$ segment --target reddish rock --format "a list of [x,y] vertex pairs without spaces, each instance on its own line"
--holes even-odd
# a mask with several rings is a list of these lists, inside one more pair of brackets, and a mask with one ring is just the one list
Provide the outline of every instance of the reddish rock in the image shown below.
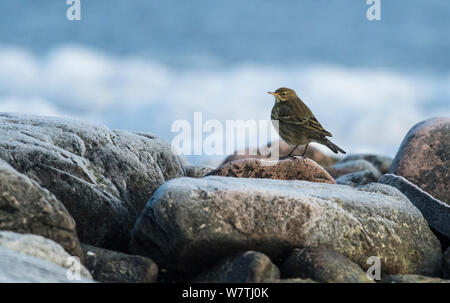
[[[306,158],[313,160],[325,168],[334,164],[338,161],[338,158],[331,156],[326,155],[312,145],[309,145],[306,154]],[[222,165],[226,163],[231,162],[237,160],[248,158],[257,158],[259,159],[264,158],[268,158],[270,156],[263,156],[259,154],[257,150],[251,149],[253,150],[246,149],[245,152],[235,152],[235,154],[229,156],[223,161]],[[284,156],[288,154],[293,147],[289,145],[283,141],[279,141],[279,155],[280,157]],[[304,146],[300,146],[294,151],[292,155],[297,156],[302,156],[304,150]],[[267,145],[270,146],[270,144]]]
[[434,197],[450,205],[450,175],[449,171],[450,163],[450,118],[433,118],[417,124],[408,132],[401,145],[393,161],[390,171],[390,173],[404,177]]
[[229,177],[250,178],[262,178],[286,180],[302,180],[314,182],[319,182],[333,184],[337,183],[334,180],[325,169],[311,159],[296,157],[295,159],[275,160],[266,160],[251,158],[238,160],[226,163],[207,175],[227,176]]

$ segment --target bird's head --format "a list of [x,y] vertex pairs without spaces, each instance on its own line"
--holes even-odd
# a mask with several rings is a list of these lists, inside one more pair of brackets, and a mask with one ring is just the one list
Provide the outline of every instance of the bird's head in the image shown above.
[[275,98],[276,103],[281,102],[288,101],[292,99],[296,99],[298,98],[296,93],[294,90],[287,88],[283,87],[278,89],[274,92],[267,92],[270,94],[274,96]]

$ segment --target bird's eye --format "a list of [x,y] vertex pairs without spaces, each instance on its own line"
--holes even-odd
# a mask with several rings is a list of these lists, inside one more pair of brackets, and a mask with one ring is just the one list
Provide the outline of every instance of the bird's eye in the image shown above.
[[286,93],[284,92],[281,94],[284,96],[286,96]]

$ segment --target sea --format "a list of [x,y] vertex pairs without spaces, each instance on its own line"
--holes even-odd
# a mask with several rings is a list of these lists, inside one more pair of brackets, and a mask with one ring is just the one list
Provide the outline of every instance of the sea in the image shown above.
[[[51,0],[16,0],[0,2],[0,111],[78,118],[115,129],[154,133],[170,142],[178,133],[172,129],[174,121],[186,120],[192,123],[195,111],[202,113],[203,120],[217,120],[224,124],[226,120],[269,120],[274,100],[267,92],[282,87],[294,88],[324,127],[333,134],[333,141],[349,153],[373,153],[394,156],[407,131],[417,122],[436,116],[450,116],[450,0],[380,0],[380,20],[368,21],[367,12],[374,1],[358,0],[229,0],[225,1],[203,0],[176,1],[136,0],[80,0],[80,20],[68,21],[67,10],[77,1]],[[185,156],[193,164],[217,164],[224,156]]]

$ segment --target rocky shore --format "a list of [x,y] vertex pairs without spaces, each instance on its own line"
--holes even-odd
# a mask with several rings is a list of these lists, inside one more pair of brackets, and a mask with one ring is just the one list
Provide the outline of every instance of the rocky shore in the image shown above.
[[[338,282],[361,283],[427,283],[450,282],[450,118],[436,118],[421,122],[410,129],[394,158],[371,154],[351,154],[342,158],[330,157],[311,147],[305,160],[300,156],[268,165],[261,156],[230,156],[218,167],[190,166],[172,153],[169,143],[152,134],[118,131],[76,120],[4,113],[0,113],[0,282],[252,282],[321,283]],[[366,274],[373,269],[372,257],[379,261],[380,279],[373,280]],[[288,147],[280,143],[280,155],[284,154]]]

